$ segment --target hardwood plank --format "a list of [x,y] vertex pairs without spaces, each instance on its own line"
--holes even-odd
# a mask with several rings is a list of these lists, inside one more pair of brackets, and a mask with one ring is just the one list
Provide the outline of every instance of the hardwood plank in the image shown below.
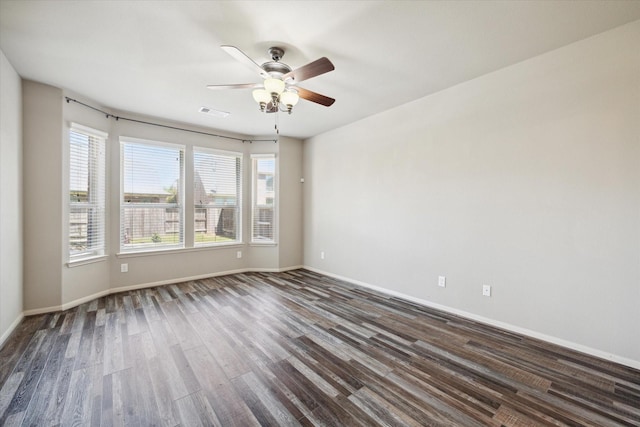
[[24,357],[27,347],[30,346],[36,333],[46,321],[46,316],[31,316],[23,319],[21,323],[17,326],[11,336],[0,349],[0,384],[4,384],[7,379],[12,373],[16,365],[17,361]]
[[41,330],[35,334],[41,336],[36,347],[37,349],[32,357],[27,357],[22,360],[23,363],[19,363],[17,368],[18,372],[24,372],[21,382],[16,391],[4,414],[0,418],[0,425],[8,421],[9,416],[19,413],[24,413],[27,409],[31,401],[38,392],[38,384],[43,373],[45,365],[55,341],[56,334],[46,330]]
[[17,427],[22,425],[24,417],[25,417],[26,411],[22,411],[24,412],[15,413],[8,416],[2,424],[3,427]]
[[134,382],[133,387],[134,393],[136,397],[136,411],[141,425],[161,425],[161,420],[159,416],[159,410],[153,388],[148,386],[151,384],[151,377],[145,353],[143,350],[144,346],[143,341],[143,334],[139,333],[130,337],[131,344],[133,348],[138,348],[135,352],[133,369],[135,373],[132,377]]
[[222,425],[242,425],[242,422],[252,423],[256,421],[246,404],[239,397],[226,376],[224,371],[205,346],[201,346],[185,351],[186,358],[195,371],[199,372],[198,381],[204,395],[208,400],[210,405],[216,414],[217,418]]
[[401,409],[396,407],[379,395],[366,387],[363,387],[353,394],[349,396],[350,400],[364,411],[378,424],[382,426],[391,427],[399,425],[414,427],[422,425],[418,421],[410,417]]
[[2,417],[12,400],[19,386],[22,382],[24,376],[24,372],[15,372],[5,381],[0,389],[0,417]]
[[45,424],[45,418],[50,397],[54,392],[56,381],[61,370],[65,358],[66,348],[70,338],[69,334],[58,336],[44,368],[41,383],[38,388],[38,392],[34,394],[34,396],[29,404],[29,410],[25,413],[25,417],[23,421],[26,425],[41,425]]
[[203,424],[197,407],[191,395],[189,395],[175,401],[174,404],[180,421],[179,425],[183,426],[196,427],[206,427],[206,424]]
[[200,390],[191,395],[193,403],[199,416],[201,421],[205,426],[220,427],[224,427],[222,423],[219,420],[214,410],[211,406],[210,401],[206,398],[204,390]]
[[107,426],[115,425],[114,421],[113,406],[113,379],[112,374],[108,374],[103,376],[103,383],[101,401],[101,413],[100,419],[102,425]]
[[122,338],[118,318],[118,313],[113,311],[106,314],[104,340],[103,363],[104,373],[105,375],[116,372],[124,368],[124,360]]
[[200,389],[200,385],[189,363],[186,358],[180,345],[175,345],[170,348],[174,363],[176,367],[188,393],[191,394]]
[[[179,416],[173,403],[177,399],[182,398],[188,395],[185,387],[176,371],[175,375],[169,376],[172,374],[164,368],[164,360],[158,357],[154,357],[148,361],[151,386],[158,410],[158,416],[162,425],[169,426],[174,426],[178,424]],[[149,388],[149,384],[145,387]]]
[[[56,378],[52,392],[47,396],[48,404],[45,412],[46,420],[46,424],[53,425],[59,423],[66,406],[67,406],[67,397],[69,393],[69,387],[73,371],[73,367],[75,363],[74,359],[65,358],[63,361]],[[69,338],[68,333],[65,337]]]
[[74,370],[71,377],[68,394],[64,411],[63,411],[60,423],[66,426],[81,426],[89,424],[91,412],[90,407],[92,402],[91,397],[87,390],[90,380],[90,375],[87,367],[82,369]]
[[162,304],[161,306],[169,325],[173,331],[179,343],[184,350],[201,345],[202,341],[197,334],[196,330],[190,325],[185,316],[178,306],[176,301],[169,301]]
[[235,378],[232,381],[234,388],[250,410],[260,425],[274,425],[299,426],[299,424],[291,415],[287,410],[282,411],[282,407],[277,400],[269,399],[261,399],[265,396],[257,386],[255,389],[256,383],[252,383],[253,387],[248,384],[254,376],[250,372]]

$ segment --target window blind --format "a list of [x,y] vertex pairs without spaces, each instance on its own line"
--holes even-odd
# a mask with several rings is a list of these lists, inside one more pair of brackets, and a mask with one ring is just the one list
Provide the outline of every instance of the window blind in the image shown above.
[[184,206],[183,202],[184,160],[184,146],[123,138],[121,142],[121,183],[122,187],[121,198],[121,252],[184,247]]
[[201,246],[237,242],[241,241],[241,200],[242,154],[238,153],[218,151],[194,146],[194,245]]
[[68,252],[70,261],[78,260],[90,257],[104,255],[105,251],[105,213],[106,191],[106,134],[102,132],[76,124],[72,124],[69,131],[69,185],[68,226]]
[[275,217],[276,195],[276,162],[275,155],[271,154],[267,155],[252,155],[252,242],[259,243],[271,243],[275,242]]

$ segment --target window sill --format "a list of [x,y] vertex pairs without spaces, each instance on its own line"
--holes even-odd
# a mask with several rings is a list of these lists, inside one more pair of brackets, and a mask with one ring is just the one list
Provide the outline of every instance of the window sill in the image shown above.
[[278,245],[277,242],[252,242],[248,245],[250,246],[259,247],[274,247]]
[[81,266],[95,263],[99,262],[103,262],[107,260],[108,259],[108,255],[99,255],[101,256],[96,256],[88,258],[79,259],[75,260],[71,260],[66,263],[66,266],[69,268],[77,267]]
[[129,258],[150,256],[172,254],[195,252],[202,251],[215,250],[244,247],[244,243],[240,242],[234,243],[214,245],[200,246],[185,248],[175,248],[159,249],[151,251],[147,250],[124,252],[115,253],[117,258]]

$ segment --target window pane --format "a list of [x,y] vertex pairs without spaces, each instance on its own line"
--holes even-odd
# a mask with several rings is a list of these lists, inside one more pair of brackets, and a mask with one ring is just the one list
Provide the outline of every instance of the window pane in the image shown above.
[[241,241],[240,229],[241,183],[241,175],[242,155],[238,153],[231,153],[217,152],[200,148],[194,148],[194,219],[195,245],[202,245],[233,242]]
[[122,179],[123,185],[121,221],[121,250],[151,250],[167,247],[183,247],[183,219],[182,190],[184,159],[184,151],[182,147],[161,144],[129,142],[125,141],[122,145]]
[[275,203],[275,156],[263,156],[253,158],[253,180],[252,235],[252,241],[257,242],[273,242],[275,239],[274,231]]
[[106,187],[105,164],[105,138],[91,133],[89,129],[80,130],[72,127],[69,134],[69,216],[68,220],[69,230],[69,258],[75,260],[97,255],[103,255],[105,251],[105,193]]

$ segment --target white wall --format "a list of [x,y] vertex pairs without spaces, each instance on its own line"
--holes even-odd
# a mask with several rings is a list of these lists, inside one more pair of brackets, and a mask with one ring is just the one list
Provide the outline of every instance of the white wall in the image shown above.
[[[640,226],[640,22],[635,22],[308,140],[304,147],[304,241],[305,265],[324,272],[382,288],[531,333],[640,367]],[[493,285],[492,298],[481,297],[481,284]],[[447,288],[436,287],[439,274],[447,277]]]
[[0,50],[0,347],[22,316],[23,300],[22,282],[23,280],[22,263],[22,134],[21,79]]

